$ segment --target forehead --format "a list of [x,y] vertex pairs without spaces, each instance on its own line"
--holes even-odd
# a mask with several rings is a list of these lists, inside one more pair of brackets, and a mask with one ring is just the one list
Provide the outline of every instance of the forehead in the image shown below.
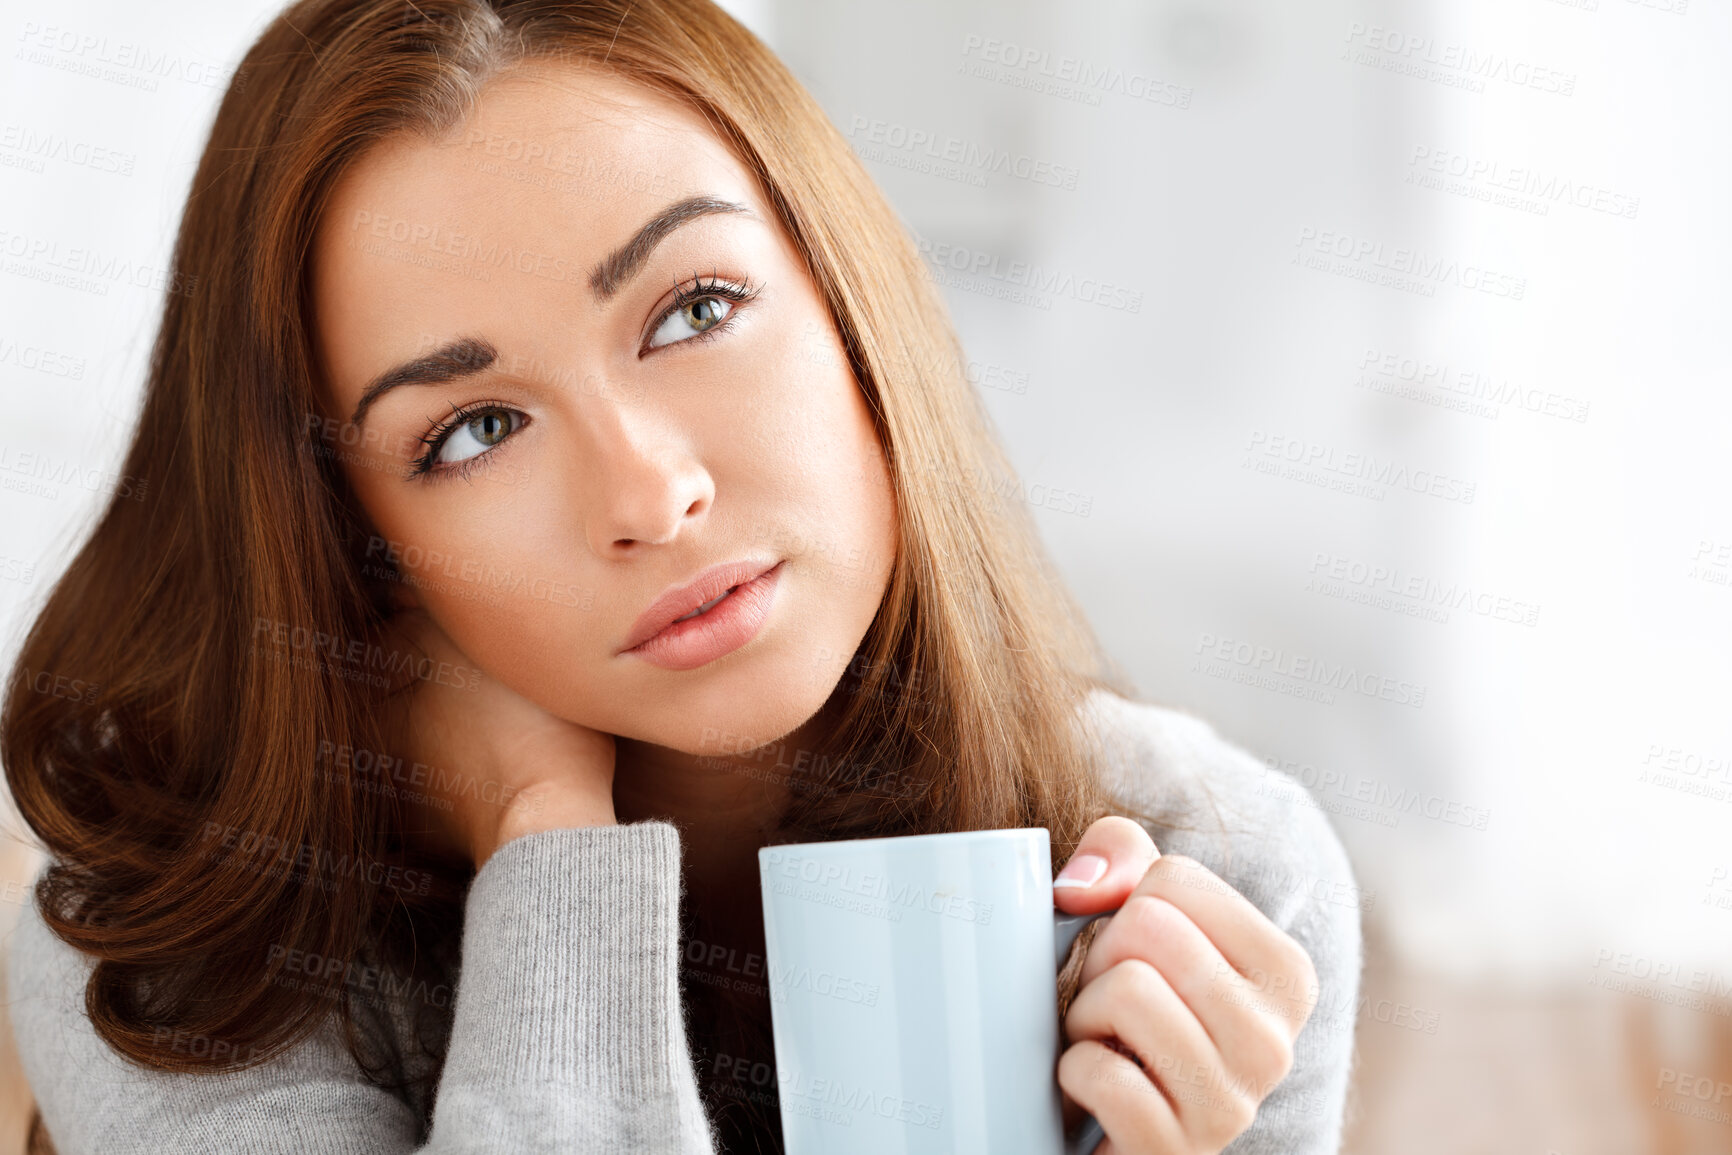
[[667,95],[594,68],[543,63],[516,69],[490,80],[463,121],[436,138],[406,132],[381,140],[360,156],[339,180],[320,220],[310,268],[319,330],[327,337],[371,325],[400,327],[405,309],[431,320],[426,307],[445,300],[471,306],[504,290],[528,308],[528,297],[561,297],[567,307],[587,293],[586,272],[654,213],[680,198],[702,192],[745,204],[764,217],[756,182],[698,112]]
[[743,183],[747,173],[698,112],[670,96],[592,66],[545,62],[519,66],[489,81],[464,119],[436,138],[404,132],[377,143],[356,161],[339,184],[334,201],[353,203],[376,197],[407,205],[516,208],[525,205],[548,210],[561,204],[565,216],[587,217],[658,195],[667,200],[716,180]]
[[[593,308],[588,271],[663,208],[699,192],[742,204],[768,222],[758,184],[696,111],[667,95],[595,69],[539,65],[503,74],[488,83],[466,118],[435,139],[405,132],[377,142],[343,173],[319,222],[310,265],[313,336],[322,370],[316,390],[348,406],[365,377],[461,332],[481,332],[531,352]],[[725,226],[709,217],[686,225],[666,246],[674,253]]]

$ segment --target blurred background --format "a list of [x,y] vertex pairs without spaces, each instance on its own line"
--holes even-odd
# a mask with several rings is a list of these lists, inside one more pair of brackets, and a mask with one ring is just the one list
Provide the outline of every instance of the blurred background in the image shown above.
[[[1266,789],[1328,814],[1351,854],[1366,916],[1367,956],[1345,1151],[1559,1154],[1732,1151],[1732,417],[1726,347],[1732,268],[1732,13],[1721,0],[1456,0],[1434,3],[1043,0],[735,0],[725,5],[774,47],[825,107],[920,240],[1047,540],[1104,640],[1147,699],[1193,711],[1303,787],[1272,776]],[[94,0],[10,6],[0,87],[0,383],[10,427],[0,433],[0,658],[7,663],[114,476],[135,412],[178,215],[218,97],[276,2],[182,0],[170,12]],[[9,810],[0,842],[0,943],[41,859]],[[28,1101],[10,1054],[0,1059],[5,1141],[15,1151]]]

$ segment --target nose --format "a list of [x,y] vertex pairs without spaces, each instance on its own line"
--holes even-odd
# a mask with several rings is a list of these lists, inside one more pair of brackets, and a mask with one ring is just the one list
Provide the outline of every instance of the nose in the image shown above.
[[714,501],[714,480],[697,457],[687,432],[673,425],[666,416],[626,404],[614,403],[595,407],[591,414],[588,460],[592,468],[580,471],[589,502],[584,528],[589,546],[597,558],[624,558],[648,545],[671,543],[683,529],[701,519]]

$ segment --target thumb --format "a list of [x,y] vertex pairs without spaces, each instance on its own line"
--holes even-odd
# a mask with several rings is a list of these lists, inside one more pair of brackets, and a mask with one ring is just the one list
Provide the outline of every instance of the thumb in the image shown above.
[[1108,815],[1095,821],[1084,834],[1065,867],[1054,880],[1054,905],[1067,914],[1090,914],[1116,908],[1128,898],[1160,853],[1143,826],[1128,818]]

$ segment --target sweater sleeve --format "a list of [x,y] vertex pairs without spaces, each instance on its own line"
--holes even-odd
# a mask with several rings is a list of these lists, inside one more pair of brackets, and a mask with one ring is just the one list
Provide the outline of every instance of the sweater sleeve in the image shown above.
[[1361,912],[1372,900],[1357,884],[1346,850],[1324,814],[1299,783],[1220,736],[1208,722],[1177,709],[1102,697],[1098,704],[1109,738],[1108,781],[1119,788],[1121,798],[1165,815],[1176,827],[1148,826],[1160,852],[1191,856],[1239,892],[1306,950],[1318,975],[1318,1000],[1295,1042],[1290,1073],[1262,1100],[1253,1124],[1227,1147],[1222,1155],[1334,1155],[1340,1148],[1352,1063],[1362,964]]
[[[9,961],[9,1001],[23,1066],[58,1154],[183,1152],[288,1155],[388,1155],[502,1152],[655,1152],[670,1155],[713,1155],[714,1139],[701,1102],[687,1042],[678,982],[679,831],[664,821],[612,826],[554,829],[520,837],[499,848],[477,873],[468,892],[449,1040],[428,1142],[416,1148],[416,1121],[406,1103],[366,1081],[344,1045],[334,1014],[315,1035],[264,1064],[240,1071],[192,1074],[143,1069],[118,1056],[97,1036],[84,1010],[84,988],[93,962],[51,935],[30,903],[14,932]],[[201,1040],[175,1039],[195,1051]]]

